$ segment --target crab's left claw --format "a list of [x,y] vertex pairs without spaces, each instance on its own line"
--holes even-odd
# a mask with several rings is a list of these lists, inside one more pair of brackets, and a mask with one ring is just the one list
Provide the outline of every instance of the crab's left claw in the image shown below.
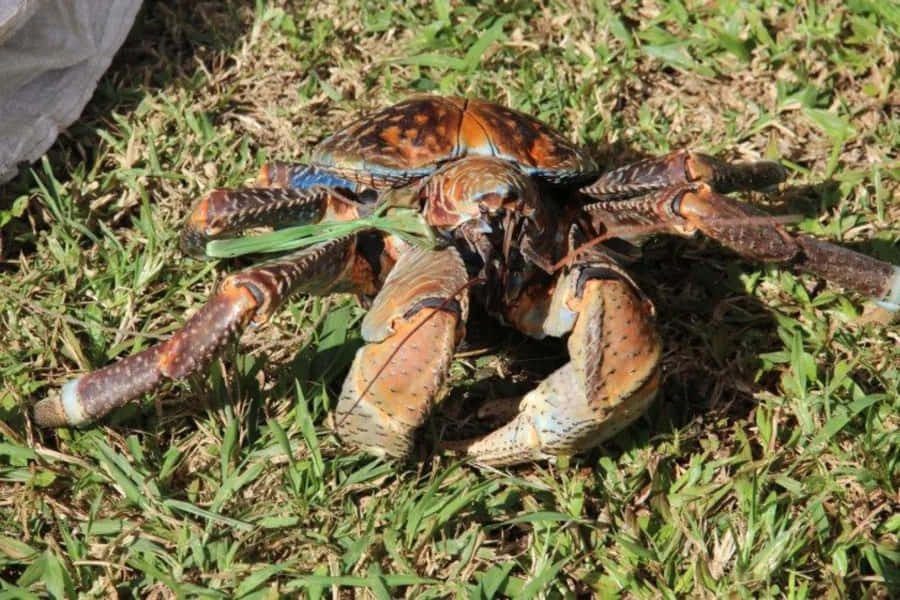
[[467,275],[465,267],[457,251],[453,247],[441,250],[410,249],[403,253],[390,273],[363,322],[362,334],[367,344],[359,350],[344,384],[335,412],[336,429],[343,440],[376,454],[402,458],[410,452],[414,434],[431,410],[450,365],[454,349],[463,333],[468,304]]
[[[560,336],[571,330],[568,342],[570,361],[545,379],[521,400],[518,414],[504,426],[477,440],[446,443],[450,449],[462,449],[479,463],[500,466],[572,454],[597,445],[617,433],[644,413],[656,395],[660,382],[661,342],[653,324],[652,307],[627,276],[611,261],[582,262],[558,280],[548,291],[552,296],[542,317],[544,334]],[[535,319],[532,314],[522,318]]]

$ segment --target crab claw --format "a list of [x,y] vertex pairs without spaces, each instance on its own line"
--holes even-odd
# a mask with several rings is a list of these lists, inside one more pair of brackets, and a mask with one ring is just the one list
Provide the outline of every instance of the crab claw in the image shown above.
[[435,402],[449,367],[456,344],[462,336],[467,311],[468,295],[464,288],[468,277],[462,260],[454,248],[437,251],[413,248],[402,254],[363,322],[362,335],[368,343],[358,351],[344,384],[335,412],[336,428],[343,439],[372,453],[398,457],[406,456],[412,448],[414,433],[424,421]]
[[570,361],[545,379],[521,400],[518,413],[509,423],[479,439],[445,444],[452,449],[462,449],[479,463],[501,466],[575,453],[597,445],[620,431],[644,413],[652,402],[660,385],[661,341],[655,330],[652,306],[640,294],[625,274],[612,263],[581,263],[561,279],[552,290],[553,299],[546,306],[554,307],[544,315],[546,334],[563,335],[571,328],[568,344]]

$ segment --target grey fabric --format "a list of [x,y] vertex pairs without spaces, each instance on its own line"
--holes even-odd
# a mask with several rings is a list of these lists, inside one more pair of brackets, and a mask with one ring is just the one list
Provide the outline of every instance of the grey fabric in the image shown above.
[[48,149],[62,130],[76,120],[91,97],[98,81],[127,35],[140,5],[140,0],[0,0],[0,184],[15,176],[19,163],[35,161]]

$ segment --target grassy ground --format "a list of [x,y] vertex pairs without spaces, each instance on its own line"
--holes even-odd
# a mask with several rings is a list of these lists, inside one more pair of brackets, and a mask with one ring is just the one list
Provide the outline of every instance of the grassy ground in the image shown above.
[[[863,310],[866,300],[806,277],[742,261],[707,240],[652,241],[634,274],[657,304],[666,347],[664,393],[652,413],[601,449],[566,461],[498,471],[478,469],[435,454],[403,466],[344,451],[328,427],[329,409],[356,344],[361,310],[348,298],[297,301],[279,318],[213,367],[212,375],[167,388],[155,401],[123,409],[102,425],[81,431],[39,431],[29,422],[28,407],[69,377],[125,356],[170,333],[205,297],[225,267],[183,260],[177,250],[177,227],[192,200],[212,187],[241,184],[267,158],[301,159],[313,144],[356,114],[422,90],[481,96],[536,114],[613,159],[689,146],[736,159],[781,157],[791,171],[788,189],[766,200],[775,212],[805,215],[798,227],[900,265],[900,76],[900,10],[877,0],[806,2],[618,2],[613,9],[561,1],[503,3],[490,8],[438,3],[337,2],[149,2],[82,119],[38,163],[0,191],[0,598],[49,597],[311,597],[695,597],[884,598],[900,592],[900,329]],[[498,328],[453,364],[454,383],[479,397],[534,380],[531,358],[561,351],[551,343],[515,361],[522,339]]]

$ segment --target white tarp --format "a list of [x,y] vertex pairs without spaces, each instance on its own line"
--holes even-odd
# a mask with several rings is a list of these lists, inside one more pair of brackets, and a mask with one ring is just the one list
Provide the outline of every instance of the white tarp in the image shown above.
[[61,130],[76,120],[91,97],[98,81],[127,35],[140,5],[140,0],[0,0],[0,184],[14,177],[19,163],[35,161],[49,148]]

